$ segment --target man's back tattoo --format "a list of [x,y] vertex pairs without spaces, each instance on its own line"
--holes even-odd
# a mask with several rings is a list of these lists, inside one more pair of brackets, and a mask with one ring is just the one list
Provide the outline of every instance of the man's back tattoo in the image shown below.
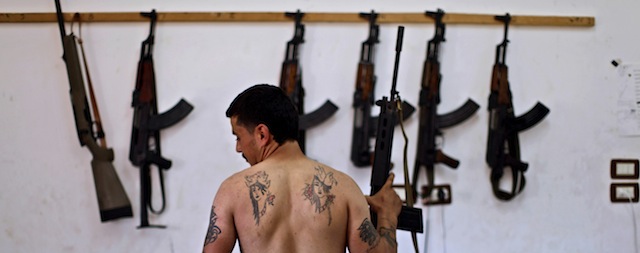
[[245,176],[246,184],[249,188],[249,192],[254,214],[254,218],[256,222],[256,225],[258,225],[261,217],[265,215],[268,204],[269,205],[273,206],[275,197],[269,190],[270,185],[270,181],[267,173],[263,171],[261,171],[249,176]]
[[311,183],[307,183],[303,190],[303,196],[308,200],[315,206],[315,212],[320,213],[327,210],[329,220],[328,223],[330,225],[332,220],[330,206],[332,205],[335,198],[335,195],[331,193],[332,186],[338,184],[337,180],[333,176],[333,172],[325,173],[324,168],[320,166],[315,167],[316,173],[313,178]]

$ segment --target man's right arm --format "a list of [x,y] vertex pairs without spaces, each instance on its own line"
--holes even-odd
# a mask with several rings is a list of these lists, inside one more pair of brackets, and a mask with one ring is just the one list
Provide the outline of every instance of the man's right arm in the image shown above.
[[[401,209],[402,201],[391,187],[394,177],[392,173],[380,191],[373,196],[364,198],[363,194],[353,202],[356,205],[349,207],[349,234],[348,245],[350,252],[397,252],[396,232],[397,222],[397,218]],[[377,222],[378,228],[376,229],[371,220],[369,209],[368,202],[372,209],[377,215]]]
[[220,252],[232,252],[233,248],[234,248],[237,236],[233,220],[232,201],[228,201],[233,198],[233,191],[229,188],[231,184],[225,182],[220,186],[213,203],[209,220],[209,224],[205,238],[203,249],[203,253]]

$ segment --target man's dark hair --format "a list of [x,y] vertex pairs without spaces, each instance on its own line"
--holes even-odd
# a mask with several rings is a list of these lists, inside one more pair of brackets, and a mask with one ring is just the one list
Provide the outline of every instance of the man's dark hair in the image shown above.
[[276,142],[281,144],[288,140],[297,140],[298,134],[298,114],[293,104],[288,96],[278,87],[266,84],[258,84],[247,89],[238,95],[232,102],[226,112],[226,116],[230,118],[237,115],[237,123],[245,127],[251,132],[259,124],[265,124],[273,135]]

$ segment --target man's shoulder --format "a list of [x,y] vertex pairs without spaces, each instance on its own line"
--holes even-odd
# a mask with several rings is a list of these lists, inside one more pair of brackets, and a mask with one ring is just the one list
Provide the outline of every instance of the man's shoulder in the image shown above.
[[318,163],[318,166],[320,166],[324,168],[326,170],[328,170],[334,173],[334,174],[343,178],[349,179],[349,180],[353,181],[353,178],[346,173],[340,170],[336,169],[333,167],[326,165],[327,164]]
[[359,189],[359,187],[353,178],[346,173],[336,169],[328,165],[318,162],[316,162],[315,168],[317,173],[324,175],[328,175],[330,174],[341,183],[340,186],[347,188],[351,190]]
[[240,171],[236,172],[227,178],[223,181],[222,185],[232,185],[241,184],[245,179],[248,175],[255,173],[259,170],[254,167],[256,166],[252,166],[244,169]]
[[229,176],[225,179],[222,182],[219,186],[218,193],[224,193],[230,191],[237,191],[240,187],[244,185],[243,182],[244,177],[250,172],[252,167],[249,167],[235,173]]

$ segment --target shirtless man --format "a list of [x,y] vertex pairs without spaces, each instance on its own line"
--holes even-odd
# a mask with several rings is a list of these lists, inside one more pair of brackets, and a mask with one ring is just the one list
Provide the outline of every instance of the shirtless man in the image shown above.
[[[205,239],[203,252],[231,252],[237,239],[243,252],[316,252],[321,253],[344,252],[347,247],[350,252],[397,252],[396,226],[401,207],[401,200],[391,187],[393,173],[382,190],[372,197],[364,196],[360,188],[349,176],[326,165],[309,159],[302,153],[296,140],[298,132],[298,115],[291,101],[279,87],[268,85],[256,85],[239,94],[231,104],[225,115],[230,118],[233,133],[237,138],[236,151],[241,153],[251,166],[225,180],[219,188],[212,206],[209,227]],[[377,213],[377,231],[371,222],[369,206]]]

